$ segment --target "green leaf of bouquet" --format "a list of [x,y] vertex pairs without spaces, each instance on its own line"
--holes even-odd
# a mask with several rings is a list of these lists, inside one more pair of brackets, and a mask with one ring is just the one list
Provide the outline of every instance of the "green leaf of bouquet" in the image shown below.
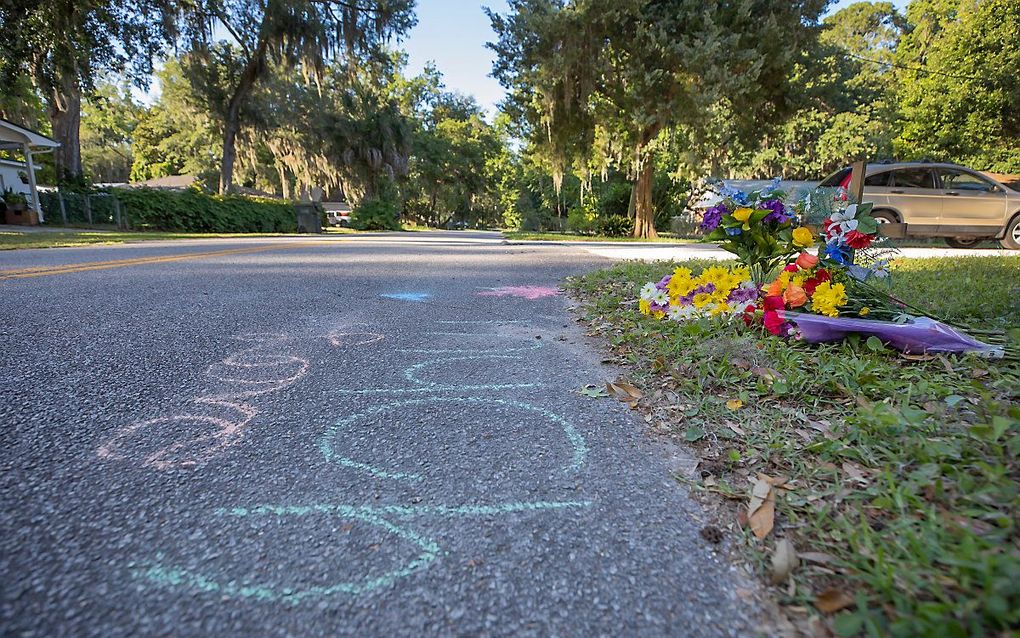
[[749,220],[754,223],[761,222],[765,217],[771,213],[771,211],[766,209],[758,209],[753,212]]
[[869,336],[866,341],[866,345],[868,349],[874,352],[879,352],[885,349],[885,345],[878,337],[874,336]]
[[859,219],[865,215],[869,215],[872,210],[874,206],[874,202],[865,202],[858,205],[856,218]]
[[857,216],[858,224],[858,231],[865,234],[875,234],[878,230],[878,222],[873,217],[865,215],[866,216]]

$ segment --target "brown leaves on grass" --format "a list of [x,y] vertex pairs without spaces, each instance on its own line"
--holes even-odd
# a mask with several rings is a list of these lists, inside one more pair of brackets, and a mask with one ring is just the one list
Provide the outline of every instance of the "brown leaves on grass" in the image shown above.
[[792,543],[789,539],[784,538],[778,541],[772,557],[772,570],[771,579],[773,584],[779,584],[786,580],[798,566],[799,562],[796,551]]
[[755,536],[759,539],[765,538],[773,529],[775,514],[775,497],[774,488],[785,484],[786,479],[780,478],[774,478],[764,474],[758,474],[752,488],[752,493],[749,503],[747,513],[748,523]]
[[639,400],[644,396],[643,392],[626,380],[618,379],[615,382],[606,382],[606,389],[609,395],[623,402],[628,403],[631,408],[636,408]]
[[815,607],[823,613],[828,614],[834,613],[854,604],[854,598],[848,593],[838,588],[829,588],[819,594],[816,598],[814,602]]

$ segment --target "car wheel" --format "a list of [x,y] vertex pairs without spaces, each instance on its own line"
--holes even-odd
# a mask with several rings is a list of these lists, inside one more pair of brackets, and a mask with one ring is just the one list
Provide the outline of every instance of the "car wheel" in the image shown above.
[[1002,240],[1000,240],[1000,245],[1004,248],[1012,250],[1020,250],[1020,214],[1017,214],[1006,227],[1006,231]]
[[899,223],[899,220],[895,214],[889,211],[881,210],[872,212],[872,216],[879,224],[892,223]]
[[944,238],[947,245],[953,248],[958,248],[963,249],[972,248],[984,240],[981,238]]

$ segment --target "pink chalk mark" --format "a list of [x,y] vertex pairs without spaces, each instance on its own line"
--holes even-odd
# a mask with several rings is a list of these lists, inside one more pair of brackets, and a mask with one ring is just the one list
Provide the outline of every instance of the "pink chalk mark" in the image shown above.
[[480,296],[509,297],[517,297],[531,300],[560,295],[560,291],[556,288],[539,286],[505,286],[503,287],[492,288],[476,293]]

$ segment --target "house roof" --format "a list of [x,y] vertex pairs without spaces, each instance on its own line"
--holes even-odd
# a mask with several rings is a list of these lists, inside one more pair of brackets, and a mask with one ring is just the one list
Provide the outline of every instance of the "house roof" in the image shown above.
[[27,144],[31,147],[48,148],[55,148],[61,145],[54,140],[35,131],[14,124],[6,120],[0,119],[0,149],[19,149],[23,144]]

